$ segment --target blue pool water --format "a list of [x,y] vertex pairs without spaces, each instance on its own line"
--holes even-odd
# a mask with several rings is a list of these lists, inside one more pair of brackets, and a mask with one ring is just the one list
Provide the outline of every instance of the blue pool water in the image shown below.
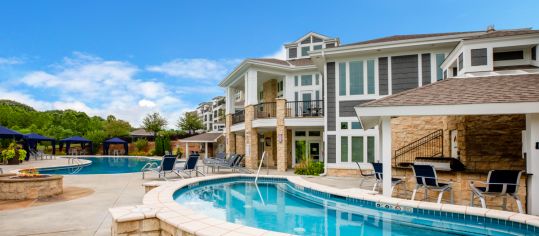
[[58,174],[62,175],[77,174],[111,174],[126,173],[139,172],[143,166],[150,162],[154,162],[160,164],[160,160],[154,160],[146,158],[136,157],[90,157],[86,158],[79,158],[82,159],[89,160],[93,163],[81,167],[57,168],[42,168],[38,171],[43,174]]
[[390,210],[381,208],[372,202],[354,199],[349,199],[296,186],[284,180],[273,179],[259,180],[259,184],[254,184],[251,178],[232,178],[223,180],[214,180],[183,188],[176,191],[174,195],[175,201],[197,212],[202,212],[208,216],[235,223],[268,230],[300,235],[435,235],[534,235],[539,234],[538,228],[516,223],[494,220],[488,218],[441,212],[415,209],[400,210]]

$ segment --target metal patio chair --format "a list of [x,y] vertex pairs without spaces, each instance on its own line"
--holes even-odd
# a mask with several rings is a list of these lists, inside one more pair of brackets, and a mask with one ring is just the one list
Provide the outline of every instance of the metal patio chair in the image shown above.
[[438,196],[437,203],[441,203],[442,198],[444,192],[449,191],[450,193],[450,200],[452,204],[453,201],[452,183],[448,181],[444,182],[439,182],[439,179],[437,177],[436,171],[434,167],[430,165],[416,165],[412,165],[416,182],[416,186],[413,191],[411,200],[414,200],[418,189],[423,188],[425,189],[425,200],[429,199],[428,198],[428,190],[438,191],[439,192]]
[[145,172],[152,172],[157,173],[159,178],[161,178],[161,174],[165,180],[169,180],[165,177],[167,172],[172,173],[174,173],[181,177],[175,170],[176,158],[176,156],[169,155],[165,155],[162,160],[159,166],[154,162],[147,163],[141,170],[143,180],[145,177]]
[[[373,178],[376,175],[373,169],[366,169],[362,168],[360,163],[358,162],[355,163],[359,166],[358,167],[360,172],[360,174],[362,177],[360,184],[360,187],[362,187],[365,180],[365,179],[369,178]],[[372,164],[371,165],[372,167]]]
[[[471,206],[474,206],[474,200],[476,196],[480,199],[481,204],[482,208],[486,208],[485,196],[499,197],[503,197],[503,209],[506,210],[506,197],[509,196],[515,199],[517,204],[519,213],[523,213],[523,209],[522,204],[518,195],[518,189],[520,182],[521,176],[524,171],[516,170],[492,170],[488,172],[487,182],[479,181],[470,181],[471,193]],[[476,186],[477,182],[478,183],[483,186]]]
[[[372,163],[374,171],[374,174],[376,181],[373,187],[373,191],[375,191],[379,183],[382,187],[383,185],[383,164],[381,163]],[[392,177],[391,184],[391,193],[393,193],[393,191],[396,185],[402,184],[404,183],[404,179],[402,178]],[[406,187],[406,185],[402,185],[404,186],[405,189]]]

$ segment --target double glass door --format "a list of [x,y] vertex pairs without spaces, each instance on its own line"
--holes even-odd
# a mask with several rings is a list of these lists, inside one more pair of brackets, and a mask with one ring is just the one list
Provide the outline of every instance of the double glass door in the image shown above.
[[301,162],[307,158],[311,157],[310,158],[315,161],[322,161],[321,156],[321,142],[317,141],[297,140],[295,142],[295,162],[296,164]]

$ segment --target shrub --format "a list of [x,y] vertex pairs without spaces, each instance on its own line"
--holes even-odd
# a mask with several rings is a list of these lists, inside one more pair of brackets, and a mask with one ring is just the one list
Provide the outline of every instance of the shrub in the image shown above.
[[17,144],[13,142],[14,143],[9,144],[8,148],[2,151],[1,153],[2,159],[3,161],[11,159],[17,157],[19,161],[23,161],[26,157],[27,152],[23,149],[18,146],[17,145]]
[[146,149],[148,145],[148,140],[144,139],[139,139],[135,141],[135,146],[138,152],[142,151]]
[[300,175],[318,175],[324,172],[324,163],[322,162],[316,162],[311,159],[313,158],[306,158],[303,160],[295,166],[295,170],[294,173]]

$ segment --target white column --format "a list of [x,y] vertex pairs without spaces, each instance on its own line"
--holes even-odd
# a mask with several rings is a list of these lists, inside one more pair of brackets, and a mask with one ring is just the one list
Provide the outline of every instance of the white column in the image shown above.
[[382,117],[381,124],[381,129],[382,129],[380,138],[382,150],[381,151],[381,157],[383,165],[383,195],[391,198],[391,181],[392,177],[391,156],[391,145],[392,147],[391,140],[392,140],[391,133],[391,128],[390,117]]
[[539,196],[539,128],[539,114],[526,114],[526,140],[527,144],[525,145],[527,149],[526,152],[526,169],[527,173],[533,175],[528,175],[527,188],[528,188],[527,195],[527,213],[534,215],[539,215],[539,198],[536,196]]
[[208,158],[208,142],[205,142],[205,158]]
[[235,109],[234,102],[235,104],[234,97],[235,89],[231,87],[227,87],[226,90],[226,100],[225,107],[226,109],[225,114],[233,114],[235,113]]
[[254,105],[258,103],[258,96],[257,71],[255,70],[249,70],[246,72],[245,79],[245,90],[246,98],[245,100],[246,106],[250,105]]
[[186,158],[189,157],[189,148],[188,144],[190,144],[186,142],[185,145],[185,156]]

